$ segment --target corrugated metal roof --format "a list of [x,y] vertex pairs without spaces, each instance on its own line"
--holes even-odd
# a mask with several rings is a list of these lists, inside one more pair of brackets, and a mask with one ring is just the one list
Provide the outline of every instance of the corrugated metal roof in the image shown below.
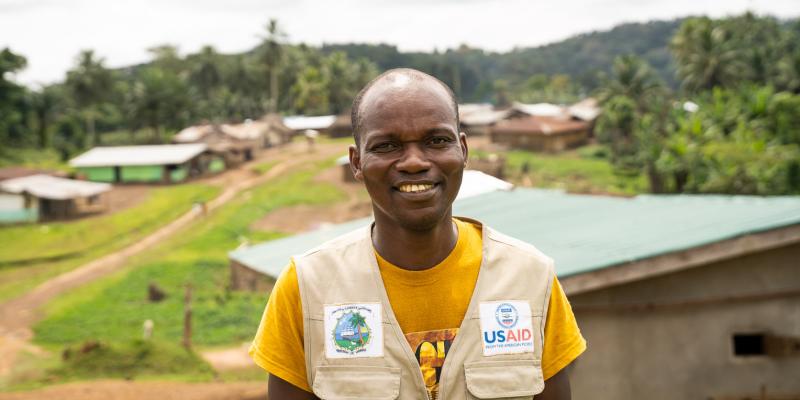
[[207,145],[202,143],[194,143],[190,144],[175,144],[132,146],[102,147],[96,147],[71,160],[70,165],[74,167],[93,167],[139,165],[156,165],[181,164],[193,158],[207,149]]
[[6,180],[0,183],[0,190],[6,192],[18,194],[25,193],[29,193],[35,197],[54,200],[63,200],[96,195],[107,191],[111,189],[111,185],[104,183],[89,182],[60,178],[42,174]]
[[[518,189],[511,191],[493,192],[457,201],[454,205],[454,214],[475,218],[504,233],[533,244],[542,251],[555,259],[557,274],[561,277],[568,276],[709,244],[751,233],[760,232],[800,223],[800,197],[770,197],[691,195],[646,195],[633,198],[625,198],[568,194],[558,191],[531,189]],[[272,276],[277,276],[291,255],[300,253],[338,235],[370,223],[369,218],[329,227],[325,231],[302,234],[230,252],[231,259]]]
[[540,116],[529,116],[500,121],[491,129],[494,134],[521,134],[544,135],[555,135],[572,132],[581,131],[588,131],[589,125],[586,121]]
[[557,117],[566,115],[566,109],[564,106],[548,103],[542,103],[528,104],[516,102],[512,106],[513,109],[532,116],[551,117]]
[[214,126],[209,124],[201,125],[191,126],[185,128],[173,136],[172,141],[175,143],[191,143],[196,142],[202,139],[207,135],[212,133],[216,130]]
[[316,130],[327,129],[336,121],[336,115],[328,115],[326,116],[288,116],[283,118],[283,121],[286,126],[293,130],[303,130],[312,129]]

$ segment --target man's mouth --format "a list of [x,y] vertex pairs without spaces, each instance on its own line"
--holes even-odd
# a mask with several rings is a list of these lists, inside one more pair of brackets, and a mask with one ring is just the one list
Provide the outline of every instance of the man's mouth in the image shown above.
[[424,192],[430,190],[434,187],[434,184],[403,184],[398,186],[398,191],[406,193],[419,193]]

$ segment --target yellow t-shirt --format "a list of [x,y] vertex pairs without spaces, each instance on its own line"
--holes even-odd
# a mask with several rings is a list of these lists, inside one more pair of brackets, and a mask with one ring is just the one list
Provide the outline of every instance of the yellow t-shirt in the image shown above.
[[[478,275],[482,254],[481,226],[455,219],[459,234],[456,246],[446,259],[432,268],[420,271],[409,271],[393,265],[376,253],[377,260],[391,306],[397,320],[419,362],[427,388],[435,400],[438,389],[438,374],[467,309]],[[312,391],[307,383],[303,342],[303,319],[296,270],[293,260],[277,280],[250,351],[251,356],[257,364],[272,374],[306,391]],[[581,335],[568,301],[558,281],[554,279],[548,310],[542,359],[543,379],[549,379],[579,356],[586,349],[586,343]]]

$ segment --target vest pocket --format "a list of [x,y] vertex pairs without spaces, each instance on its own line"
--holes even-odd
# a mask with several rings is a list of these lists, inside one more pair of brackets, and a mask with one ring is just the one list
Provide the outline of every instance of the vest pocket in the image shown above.
[[324,400],[350,400],[360,399],[393,400],[399,396],[401,377],[401,368],[370,366],[328,365],[316,367],[313,385],[313,393]]
[[541,393],[544,388],[544,383],[540,361],[528,360],[505,360],[501,361],[485,361],[465,363],[465,378],[469,395],[467,399],[532,399],[534,395]]

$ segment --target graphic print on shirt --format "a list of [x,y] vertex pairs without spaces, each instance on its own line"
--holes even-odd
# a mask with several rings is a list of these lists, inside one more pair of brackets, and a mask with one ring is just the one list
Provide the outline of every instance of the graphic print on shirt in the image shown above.
[[438,400],[438,385],[442,368],[444,364],[445,358],[458,332],[458,328],[450,328],[441,330],[407,333],[405,336],[419,363],[420,367],[430,399],[433,400]]

